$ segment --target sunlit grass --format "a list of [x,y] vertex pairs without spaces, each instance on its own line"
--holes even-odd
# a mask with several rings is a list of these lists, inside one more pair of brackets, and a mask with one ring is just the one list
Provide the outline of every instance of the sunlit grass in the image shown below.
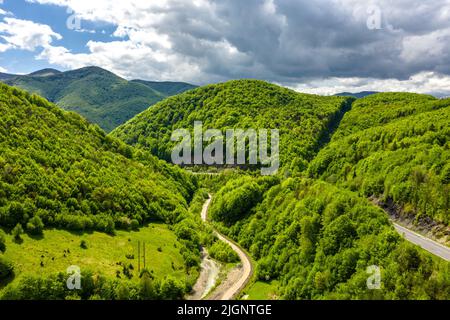
[[[155,276],[160,277],[171,275],[177,278],[184,278],[186,274],[183,259],[180,253],[181,244],[177,240],[175,234],[162,224],[151,224],[135,232],[117,231],[115,236],[97,232],[81,234],[76,234],[62,230],[45,230],[42,238],[32,238],[27,235],[22,235],[22,243],[15,243],[11,235],[7,236],[5,257],[14,264],[16,279],[26,274],[33,275],[43,275],[61,272],[65,273],[68,267],[72,265],[78,266],[83,270],[90,270],[95,273],[99,273],[111,277],[116,277],[116,272],[123,269],[118,263],[133,265],[132,275],[134,279],[138,279],[138,241],[141,241],[141,265],[143,269],[143,248],[142,243],[145,243],[146,255],[146,268],[152,270]],[[87,245],[87,249],[83,249],[80,244],[83,239]]]

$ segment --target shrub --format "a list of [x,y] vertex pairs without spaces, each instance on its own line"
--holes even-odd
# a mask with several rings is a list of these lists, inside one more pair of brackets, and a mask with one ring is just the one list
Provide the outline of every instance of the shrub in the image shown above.
[[37,216],[36,216],[32,218],[31,218],[27,224],[26,228],[29,233],[35,235],[40,235],[43,233],[44,225],[41,219]]
[[232,248],[227,244],[221,241],[216,241],[208,250],[211,257],[221,262],[227,263],[231,263],[238,262],[239,258],[236,252],[232,250]]
[[83,239],[82,241],[81,239],[80,246],[83,250],[84,249],[88,249],[88,246],[86,240]]
[[6,250],[6,235],[3,230],[0,229],[0,252],[5,252]]
[[146,270],[145,269],[142,273],[140,284],[140,293],[141,299],[146,300],[152,300],[157,298],[157,293],[153,278],[153,276]]
[[117,301],[118,300],[130,300],[131,298],[131,291],[128,283],[126,282],[121,282],[115,289],[115,293]]
[[22,240],[21,236],[24,232],[23,228],[21,224],[18,224],[13,228],[12,233],[13,236],[15,241],[19,241]]
[[4,279],[12,275],[13,273],[13,268],[14,270],[12,263],[11,263],[7,260],[4,257],[0,256],[0,280]]
[[140,225],[139,226],[139,221],[135,219],[133,219],[131,220],[131,224],[130,226],[132,230],[138,230]]
[[165,300],[171,300],[180,299],[184,294],[186,289],[183,283],[171,277],[167,277],[166,279],[161,282],[160,290],[161,298]]

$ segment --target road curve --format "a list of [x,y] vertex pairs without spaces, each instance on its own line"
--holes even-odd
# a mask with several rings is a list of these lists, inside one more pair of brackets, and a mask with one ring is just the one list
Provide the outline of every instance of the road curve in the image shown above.
[[404,238],[410,242],[419,246],[430,253],[440,257],[446,261],[450,261],[450,248],[434,241],[421,235],[406,228],[395,223],[393,223],[395,228],[397,232],[404,236]]
[[[242,263],[242,271],[238,281],[234,282],[223,294],[219,295],[218,300],[231,300],[237,297],[246,285],[250,279],[253,273],[253,267],[251,261],[249,257],[237,244],[226,237],[214,229],[215,233],[220,240],[228,244],[238,255]],[[208,210],[212,200],[212,196],[210,194],[209,197],[204,204],[201,213],[201,217],[204,222],[208,222]]]

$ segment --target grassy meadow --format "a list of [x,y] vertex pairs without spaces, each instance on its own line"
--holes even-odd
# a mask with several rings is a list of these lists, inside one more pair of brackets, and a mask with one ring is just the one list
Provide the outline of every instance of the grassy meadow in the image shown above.
[[270,282],[257,281],[250,286],[247,291],[244,295],[248,295],[247,300],[274,300],[277,298],[276,293],[277,288],[278,284],[278,281],[274,280]]
[[[117,277],[117,272],[122,270],[122,264],[134,266],[131,271],[132,279],[138,280],[138,241],[141,241],[141,257],[142,257],[142,243],[145,242],[146,252],[146,267],[157,277],[162,277],[169,274],[180,279],[185,278],[186,272],[182,256],[179,250],[181,246],[175,235],[166,225],[153,223],[135,232],[117,231],[115,236],[97,232],[80,234],[62,230],[45,230],[43,237],[33,237],[23,234],[21,243],[16,243],[11,235],[7,235],[7,249],[4,256],[15,265],[15,281],[25,274],[36,275],[42,275],[66,271],[69,266],[74,265],[78,266],[83,270],[89,270],[95,273],[101,273],[106,276]],[[81,244],[82,240],[87,244],[83,248]],[[125,278],[124,274],[120,272],[120,278]],[[141,268],[143,268],[143,257],[141,259]]]

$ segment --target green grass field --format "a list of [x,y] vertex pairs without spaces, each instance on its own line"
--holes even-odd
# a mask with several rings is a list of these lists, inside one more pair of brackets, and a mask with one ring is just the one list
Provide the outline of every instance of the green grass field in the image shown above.
[[[83,270],[88,270],[108,276],[115,277],[117,270],[122,270],[120,263],[133,264],[132,279],[138,279],[138,257],[137,249],[138,241],[145,242],[146,250],[146,267],[154,272],[155,276],[160,277],[171,275],[179,279],[187,277],[183,259],[179,251],[182,245],[178,242],[174,233],[163,224],[151,224],[135,232],[118,231],[114,237],[103,233],[95,232],[81,235],[61,230],[46,230],[41,238],[31,238],[27,235],[22,235],[23,242],[19,244],[14,242],[11,235],[7,236],[7,249],[4,256],[14,264],[15,280],[26,274],[39,275],[61,272],[65,273],[68,267],[74,265],[78,266]],[[80,248],[81,240],[85,240],[88,249]],[[141,269],[144,261],[141,257]],[[129,258],[134,255],[134,259]]]
[[274,280],[275,281],[267,282],[257,281],[252,285],[250,286],[245,294],[246,295],[248,295],[247,300],[272,300],[276,299],[275,292],[278,285],[278,282]]

